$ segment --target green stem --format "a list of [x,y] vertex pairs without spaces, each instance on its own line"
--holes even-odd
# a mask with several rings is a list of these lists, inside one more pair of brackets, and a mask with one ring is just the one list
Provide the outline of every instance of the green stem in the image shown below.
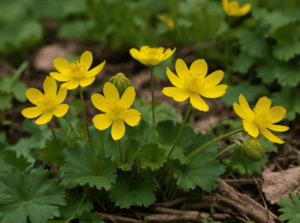
[[123,159],[121,148],[120,140],[117,140],[118,147],[120,155],[121,162],[123,163],[124,162]]
[[141,174],[141,169],[140,162],[140,158],[138,157],[136,157],[135,162],[137,169],[137,173],[140,174]]
[[229,83],[231,84],[232,82],[232,77],[230,67],[230,63],[229,59],[230,53],[229,41],[230,35],[230,27],[231,19],[229,15],[228,20],[228,27],[226,40],[225,47],[226,64],[226,68],[228,76]]
[[189,155],[188,158],[190,158],[197,154],[198,153],[205,148],[216,142],[221,140],[230,136],[238,133],[244,131],[244,128],[240,128],[240,129],[234,131],[219,137],[206,144]]
[[166,202],[167,200],[167,199],[164,192],[163,191],[157,180],[154,175],[151,169],[148,167],[149,171],[150,172],[152,176],[154,181],[159,189],[159,190],[161,193],[163,197],[163,201]]
[[75,133],[76,137],[80,139],[80,137],[78,133],[74,128],[66,116],[67,115],[63,116],[64,119],[68,124],[74,133]]
[[100,132],[100,136],[101,144],[102,151],[103,161],[105,158],[105,149],[104,145],[103,134],[101,130],[98,132]]
[[151,68],[151,85],[152,101],[152,117],[153,121],[152,132],[152,142],[156,141],[155,140],[155,105],[154,90],[154,84],[153,71],[154,69],[152,65]]
[[86,134],[88,139],[87,142],[88,140],[88,145],[91,155],[92,161],[96,170],[98,171],[97,164],[96,166],[96,161],[94,156],[92,147],[90,135],[88,130],[88,126],[86,112],[86,107],[84,102],[82,90],[81,86],[79,86],[80,93],[80,97],[82,104],[83,113],[84,117],[84,126]]
[[213,158],[208,161],[213,161],[211,160],[215,159],[224,153],[228,151],[238,145],[235,143],[229,146],[225,149],[223,150]]
[[176,145],[180,138],[182,133],[185,126],[185,124],[188,118],[191,108],[191,104],[190,102],[187,110],[186,115],[182,123],[181,128],[174,142],[173,146],[170,151],[167,157],[167,160],[169,160],[169,158],[171,155]]

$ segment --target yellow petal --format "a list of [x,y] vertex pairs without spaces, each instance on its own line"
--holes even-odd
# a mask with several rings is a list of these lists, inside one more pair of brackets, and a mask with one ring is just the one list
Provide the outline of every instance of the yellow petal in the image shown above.
[[271,129],[271,130],[279,132],[283,132],[289,130],[289,127],[280,125],[268,125],[267,128]]
[[270,109],[271,105],[271,100],[265,96],[265,97],[260,98],[257,103],[255,107],[257,109],[263,109],[267,110]]
[[67,112],[69,108],[69,105],[65,104],[60,104],[56,106],[53,112],[53,113],[56,117],[60,117],[64,116]]
[[202,79],[206,76],[208,69],[207,63],[206,63],[204,59],[199,59],[195,61],[191,64],[190,69],[190,73],[194,74],[198,74],[199,78]]
[[248,134],[254,137],[257,137],[259,134],[259,129],[255,123],[254,121],[244,120],[243,121],[243,126],[246,132],[248,132]]
[[64,82],[69,81],[72,77],[67,75],[56,72],[50,72],[50,76],[56,80],[59,81]]
[[45,92],[45,96],[48,95],[50,95],[55,96],[57,93],[57,85],[55,80],[51,77],[47,76],[43,84],[44,92]]
[[134,101],[136,96],[136,91],[135,93],[134,87],[128,87],[123,94],[121,98],[121,102],[124,108],[127,109],[131,106]]
[[141,56],[141,54],[137,49],[133,48],[131,49],[129,50],[131,51],[129,51],[131,55],[134,59],[139,60]]
[[163,57],[162,56],[161,60],[165,60],[172,56],[174,53],[176,49],[176,46],[173,50],[169,49],[166,50]]
[[42,114],[43,112],[37,107],[29,107],[31,108],[27,108],[23,109],[21,113],[24,117],[29,118],[35,118]]
[[190,97],[190,94],[188,90],[187,89],[183,89],[174,87],[165,87],[162,92],[164,94],[167,96],[172,97],[174,100],[179,102],[184,101]]
[[56,97],[55,102],[56,104],[60,104],[66,99],[67,93],[67,88],[64,88],[60,87],[59,91]]
[[175,65],[176,72],[178,76],[181,80],[184,80],[185,77],[189,72],[188,68],[184,61],[181,59],[177,59]]
[[249,120],[251,120],[251,116],[250,118],[245,111],[244,111],[240,105],[235,102],[234,101],[233,108],[234,110],[237,115],[243,119],[251,121]]
[[92,77],[88,78],[82,78],[79,82],[80,86],[85,87],[92,84],[95,80],[95,77]]
[[248,103],[245,98],[242,94],[240,94],[239,99],[240,105],[244,111],[248,114],[249,118],[251,116],[253,118],[255,117],[254,113],[251,109]]
[[66,88],[70,90],[77,88],[79,85],[79,80],[74,78],[72,79],[68,82],[61,85],[61,87]]
[[208,111],[209,109],[208,105],[207,104],[199,95],[200,94],[193,93],[195,94],[191,94],[190,99],[190,103],[191,101],[192,106],[201,111]]
[[260,129],[263,135],[268,139],[273,142],[281,144],[285,142],[284,141],[274,135],[268,130],[266,129],[268,128],[262,128]]
[[102,70],[106,62],[105,60],[104,62],[103,62],[91,70],[87,72],[89,73],[86,74],[86,77],[93,77],[100,73]]
[[250,10],[251,8],[251,4],[249,3],[240,8],[239,13],[239,15],[243,15],[247,14]]
[[26,93],[26,96],[30,102],[36,105],[37,105],[38,101],[43,98],[44,98],[44,96],[42,92],[37,89],[33,88],[29,88],[31,89],[26,90],[25,95]]
[[45,124],[49,122],[53,116],[53,112],[46,112],[44,113],[37,119],[35,123],[39,125]]
[[118,140],[122,138],[124,136],[125,132],[125,125],[123,120],[115,120],[113,123],[111,133],[112,137],[114,140]]
[[69,69],[70,63],[66,60],[62,58],[55,58],[53,62],[54,66],[59,72],[64,74],[69,72]]
[[126,116],[125,116],[124,120],[127,124],[131,126],[135,126],[138,125],[139,122],[141,118],[141,113],[134,109],[129,109],[127,112]]
[[207,76],[204,80],[204,84],[206,88],[212,87],[217,85],[222,81],[224,74],[224,72],[220,70],[218,70],[214,72]]
[[86,51],[81,55],[80,59],[80,63],[84,65],[86,69],[86,71],[89,69],[92,63],[93,59],[92,53],[90,51]]
[[107,101],[104,97],[103,95],[96,93],[94,93],[91,97],[92,104],[99,110],[104,112],[107,113],[110,111],[109,108],[108,102]]
[[103,89],[104,95],[106,99],[109,104],[115,102],[113,101],[119,100],[119,93],[116,87],[111,83],[110,82],[106,82]]
[[228,86],[226,85],[218,85],[213,87],[200,89],[200,92],[199,92],[201,96],[203,96],[207,98],[215,98],[220,97],[226,93],[226,90]]
[[282,108],[284,107],[279,106],[275,106],[271,108],[270,109],[268,113],[269,113],[269,119],[271,122],[272,123],[276,123],[282,120],[284,117],[286,113],[286,109]]
[[94,117],[92,120],[94,124],[95,128],[96,128],[100,130],[104,130],[106,129],[112,124],[113,120],[110,116],[111,115],[105,114],[99,114],[95,116]]
[[147,58],[150,47],[148,46],[144,46],[140,48],[140,53]]
[[183,88],[184,86],[184,84],[182,80],[177,77],[179,76],[177,76],[167,67],[166,73],[171,83],[175,86],[179,88]]

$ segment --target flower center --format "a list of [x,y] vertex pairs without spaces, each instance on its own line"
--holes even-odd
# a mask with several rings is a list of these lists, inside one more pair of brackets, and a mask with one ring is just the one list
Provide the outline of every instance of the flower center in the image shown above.
[[124,120],[125,117],[127,113],[127,111],[120,103],[120,101],[116,101],[111,104],[110,105],[110,114],[109,112],[110,117],[114,120]]
[[47,96],[46,96],[42,99],[39,100],[37,104],[37,105],[43,112],[52,111],[55,107],[56,104],[53,101],[53,97],[49,95]]
[[160,51],[156,48],[152,49],[149,49],[148,54],[148,58],[152,59],[153,60],[158,60],[159,59],[161,55]]
[[86,70],[86,66],[79,63],[81,62],[78,61],[74,61],[74,63],[73,61],[69,67],[70,69],[70,76],[74,77],[75,79],[79,79],[79,80],[83,78],[85,76]]
[[195,92],[199,93],[202,86],[202,82],[203,78],[200,78],[198,74],[197,74],[190,73],[186,74],[184,78],[184,82],[187,89],[188,88],[191,92]]
[[260,109],[254,108],[255,118],[255,120],[256,124],[262,127],[267,127],[270,123],[271,125],[271,122],[268,117],[269,116],[268,113],[268,109]]

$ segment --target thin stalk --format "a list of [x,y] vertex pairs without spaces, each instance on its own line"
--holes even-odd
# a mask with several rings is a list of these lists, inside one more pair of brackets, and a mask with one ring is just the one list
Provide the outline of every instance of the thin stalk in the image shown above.
[[120,155],[121,162],[124,162],[123,159],[121,148],[120,140],[117,140],[118,147]]
[[155,107],[154,103],[155,105],[154,90],[154,85],[153,70],[154,70],[153,66],[150,67],[151,71],[151,85],[152,101],[152,118],[153,122],[152,131],[152,142],[156,141],[155,140]]
[[80,139],[80,137],[78,133],[72,125],[66,116],[67,115],[63,116],[64,119],[68,124],[74,133],[75,133],[76,137]]
[[229,41],[230,35],[230,27],[231,19],[229,15],[228,20],[228,27],[226,40],[225,47],[226,64],[226,69],[228,74],[228,78],[230,85],[232,82],[232,77],[230,67],[230,63],[229,59],[230,53]]
[[185,126],[185,124],[188,118],[191,108],[191,104],[190,102],[187,110],[186,115],[182,123],[181,128],[174,142],[173,146],[170,151],[167,157],[167,160],[169,160],[169,158],[171,155],[177,143],[180,138],[182,133]]
[[105,149],[104,145],[103,134],[101,130],[99,131],[100,133],[100,138],[101,142],[102,154],[104,160],[105,158]]
[[166,202],[167,200],[167,199],[164,192],[163,191],[160,185],[155,177],[155,176],[150,168],[148,166],[149,172],[150,172],[152,176],[154,181],[159,189],[159,190],[161,193],[163,197],[163,201]]
[[238,145],[235,143],[229,146],[223,150],[213,158],[208,161],[213,161],[211,160],[215,159],[224,153],[228,151]]
[[137,170],[137,173],[140,174],[141,174],[141,169],[140,162],[140,158],[138,157],[136,157],[135,162]]
[[91,155],[92,161],[96,170],[98,170],[96,163],[96,162],[93,152],[91,141],[90,135],[88,130],[88,126],[86,112],[86,107],[84,102],[82,90],[81,86],[79,86],[80,93],[80,97],[82,104],[83,113],[84,117],[84,126],[86,134],[88,139],[87,142],[88,140],[88,145]]
[[206,144],[189,155],[188,158],[190,158],[197,154],[198,153],[205,148],[216,142],[221,140],[230,136],[238,133],[244,131],[244,128],[240,128],[240,129],[233,131],[217,138]]

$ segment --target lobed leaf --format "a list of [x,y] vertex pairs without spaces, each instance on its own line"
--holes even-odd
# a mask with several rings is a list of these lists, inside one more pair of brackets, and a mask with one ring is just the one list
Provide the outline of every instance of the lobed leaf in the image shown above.
[[293,193],[290,193],[291,202],[286,199],[287,198],[281,197],[281,198],[279,202],[276,203],[282,207],[282,208],[277,211],[282,212],[284,213],[278,217],[282,220],[288,220],[288,223],[298,223],[300,220],[300,202],[299,198],[300,194],[299,192],[297,195]]
[[157,144],[151,143],[143,146],[142,145],[141,152],[140,161],[142,170],[143,169],[147,169],[148,167],[153,171],[162,167],[167,160],[166,158],[165,151],[164,149],[160,147]]

